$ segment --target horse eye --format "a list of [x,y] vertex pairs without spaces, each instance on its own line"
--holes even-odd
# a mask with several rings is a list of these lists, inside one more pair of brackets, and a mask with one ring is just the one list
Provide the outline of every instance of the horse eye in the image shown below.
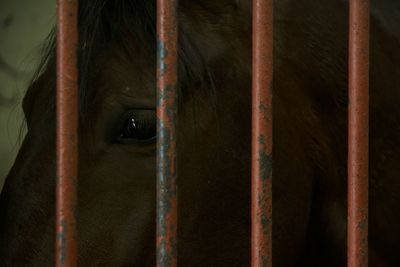
[[122,143],[131,142],[129,141],[136,142],[147,142],[152,141],[156,139],[156,112],[153,110],[135,110],[128,113],[125,119],[121,130],[118,137],[118,142]]

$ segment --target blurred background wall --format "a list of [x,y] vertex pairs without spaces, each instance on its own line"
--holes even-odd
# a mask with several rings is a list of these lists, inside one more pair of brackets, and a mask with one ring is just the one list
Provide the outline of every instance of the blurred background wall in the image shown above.
[[25,133],[23,115],[21,107],[23,96],[31,78],[41,58],[41,48],[46,37],[55,23],[55,0],[0,0],[0,188],[1,190],[5,178],[14,160]]

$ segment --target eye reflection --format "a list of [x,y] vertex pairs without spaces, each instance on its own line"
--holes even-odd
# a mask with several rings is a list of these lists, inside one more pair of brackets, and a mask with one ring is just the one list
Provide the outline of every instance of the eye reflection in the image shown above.
[[154,110],[133,110],[128,113],[119,134],[118,140],[122,142],[131,141],[141,142],[142,141],[149,141],[155,139],[156,135],[156,114]]

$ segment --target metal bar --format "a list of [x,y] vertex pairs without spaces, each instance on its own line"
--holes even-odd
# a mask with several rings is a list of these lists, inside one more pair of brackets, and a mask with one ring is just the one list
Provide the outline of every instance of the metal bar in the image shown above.
[[272,146],[273,142],[272,137],[272,92],[273,70],[273,0],[253,0],[253,78],[252,101],[252,212],[252,240],[251,244],[252,248],[252,267],[259,267],[272,266]]
[[66,266],[71,267],[77,266],[77,243],[76,220],[76,189],[78,169],[78,80],[77,57],[78,35],[78,0],[58,0],[57,5],[58,22],[57,23],[57,70],[56,117],[57,121],[56,134],[57,164],[56,209],[56,267],[62,267]]
[[178,43],[177,0],[157,0],[157,239],[157,267],[172,267],[177,266],[177,154],[176,150],[177,142],[177,134],[176,130],[177,124],[177,69]]
[[368,266],[368,147],[369,125],[369,27],[370,5],[369,0],[350,0],[349,59],[349,137],[348,141],[349,145],[348,150],[348,266],[353,267]]

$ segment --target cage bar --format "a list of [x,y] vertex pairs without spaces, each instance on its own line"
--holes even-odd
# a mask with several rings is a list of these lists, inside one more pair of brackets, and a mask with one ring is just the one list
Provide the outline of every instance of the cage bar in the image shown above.
[[369,0],[350,0],[349,53],[349,132],[348,141],[349,145],[348,150],[348,266],[353,267],[368,266],[368,148],[369,126],[369,27],[370,5]]
[[272,92],[273,70],[273,0],[253,0],[253,71],[252,94],[252,207],[251,256],[251,261],[252,267],[257,267],[272,266],[272,146],[273,142],[272,137]]
[[57,5],[57,73],[56,116],[57,123],[56,130],[57,176],[56,193],[56,267],[62,267],[66,266],[71,267],[77,266],[77,242],[76,219],[76,192],[78,168],[78,80],[77,57],[78,35],[78,0],[58,0]]
[[157,255],[157,267],[172,267],[177,266],[177,175],[177,107],[177,65],[178,47],[177,0],[158,0],[157,3],[157,231],[156,235]]

